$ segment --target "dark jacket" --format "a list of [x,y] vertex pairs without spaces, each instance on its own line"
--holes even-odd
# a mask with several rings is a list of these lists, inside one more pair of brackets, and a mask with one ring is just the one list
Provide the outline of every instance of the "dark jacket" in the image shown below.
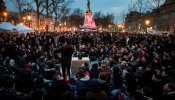
[[56,50],[57,53],[61,53],[61,62],[64,63],[71,63],[72,54],[74,53],[74,49],[72,45],[71,45],[68,44],[64,45]]

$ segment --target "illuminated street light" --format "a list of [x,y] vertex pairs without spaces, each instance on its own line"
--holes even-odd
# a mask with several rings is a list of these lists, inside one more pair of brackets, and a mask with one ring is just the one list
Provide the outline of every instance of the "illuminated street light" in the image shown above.
[[3,12],[3,16],[6,17],[8,16],[8,13],[7,12]]
[[150,21],[148,20],[145,21],[145,22],[147,26],[149,25]]
[[27,16],[27,18],[30,22],[31,19],[31,16]]
[[123,24],[119,24],[118,26],[118,30],[123,32],[124,28],[124,25]]
[[61,26],[62,24],[60,22],[60,33],[61,31]]
[[4,22],[6,17],[7,19],[8,13],[7,12],[3,12],[4,20]]
[[21,18],[23,19],[24,26],[26,23],[25,24],[26,20],[26,17]]
[[27,16],[27,18],[29,22],[29,28],[30,26],[31,16],[29,16],[31,15]]
[[120,28],[123,26],[119,25],[117,26]]
[[146,27],[146,33],[148,33],[148,26],[150,23],[150,21],[148,20],[145,21]]
[[24,22],[26,19],[24,16],[23,18]]
[[110,23],[108,26],[109,31],[110,30],[112,29],[112,25]]

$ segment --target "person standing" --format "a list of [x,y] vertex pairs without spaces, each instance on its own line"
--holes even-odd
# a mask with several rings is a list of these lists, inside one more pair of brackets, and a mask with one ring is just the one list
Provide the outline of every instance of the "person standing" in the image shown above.
[[66,40],[65,38],[65,44],[59,48],[55,50],[55,52],[60,53],[61,53],[61,60],[62,70],[64,81],[66,78],[66,71],[69,75],[69,79],[70,77],[70,68],[71,64],[72,54],[74,53],[74,49],[72,43],[71,45],[71,41],[68,37]]

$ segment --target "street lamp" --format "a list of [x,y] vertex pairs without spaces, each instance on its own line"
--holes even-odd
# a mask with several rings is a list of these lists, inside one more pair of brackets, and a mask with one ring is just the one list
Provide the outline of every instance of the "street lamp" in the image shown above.
[[151,21],[147,20],[145,21],[146,27],[146,33],[148,33],[148,26],[150,22]]
[[26,17],[21,18],[23,19],[23,22],[25,26]]
[[31,20],[31,16],[27,16],[28,20]]
[[121,24],[118,25],[118,30],[121,31],[123,31],[124,26]]
[[60,22],[60,33],[61,31],[61,26],[62,24]]
[[23,18],[24,22],[26,19],[24,16]]
[[5,18],[9,15],[8,14],[7,12],[3,12],[4,20],[5,22]]
[[122,32],[125,32],[123,23],[121,27],[122,28]]
[[66,31],[67,31],[66,28],[67,28],[67,24],[65,20],[64,25],[64,26],[63,30]]
[[27,16],[27,18],[29,22],[29,28],[30,26],[31,16]]
[[118,27],[118,31],[120,31],[121,25],[119,23]]
[[110,29],[111,31],[112,26],[110,23],[108,26],[109,31]]

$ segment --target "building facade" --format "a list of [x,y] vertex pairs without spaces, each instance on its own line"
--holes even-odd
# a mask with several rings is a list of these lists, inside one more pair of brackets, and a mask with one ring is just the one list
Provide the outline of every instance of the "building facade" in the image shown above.
[[142,20],[142,16],[145,15],[136,11],[132,11],[134,12],[130,12],[129,15],[128,13],[125,19],[125,30],[128,32],[132,32],[136,33],[141,31],[142,30],[142,26],[141,28],[143,22],[142,22],[141,18]]
[[166,1],[160,8],[160,13],[159,11],[160,15],[159,13],[160,17],[159,16],[160,19],[158,25],[159,26],[158,30],[165,32],[171,33],[175,33],[175,0],[166,0]]
[[[175,0],[167,0],[158,8],[151,11],[153,12],[147,12],[146,14],[142,14],[138,12],[131,12],[128,14],[127,15],[125,19],[125,30],[129,32],[146,32],[148,28],[150,31],[151,32],[162,33],[166,33],[175,34]],[[145,21],[148,20],[149,20],[149,24],[146,25]]]
[[[29,27],[35,30],[37,30],[37,23],[36,25],[37,19],[36,13],[37,12],[33,11],[28,10],[30,11],[24,11],[23,15],[21,16],[23,16],[22,19],[23,24],[24,24]],[[53,30],[54,26],[54,21],[52,17],[50,17],[47,19],[46,15],[42,14],[40,14],[39,23],[39,31],[46,31],[46,26],[47,22],[49,26],[49,31],[53,31],[54,29]]]

